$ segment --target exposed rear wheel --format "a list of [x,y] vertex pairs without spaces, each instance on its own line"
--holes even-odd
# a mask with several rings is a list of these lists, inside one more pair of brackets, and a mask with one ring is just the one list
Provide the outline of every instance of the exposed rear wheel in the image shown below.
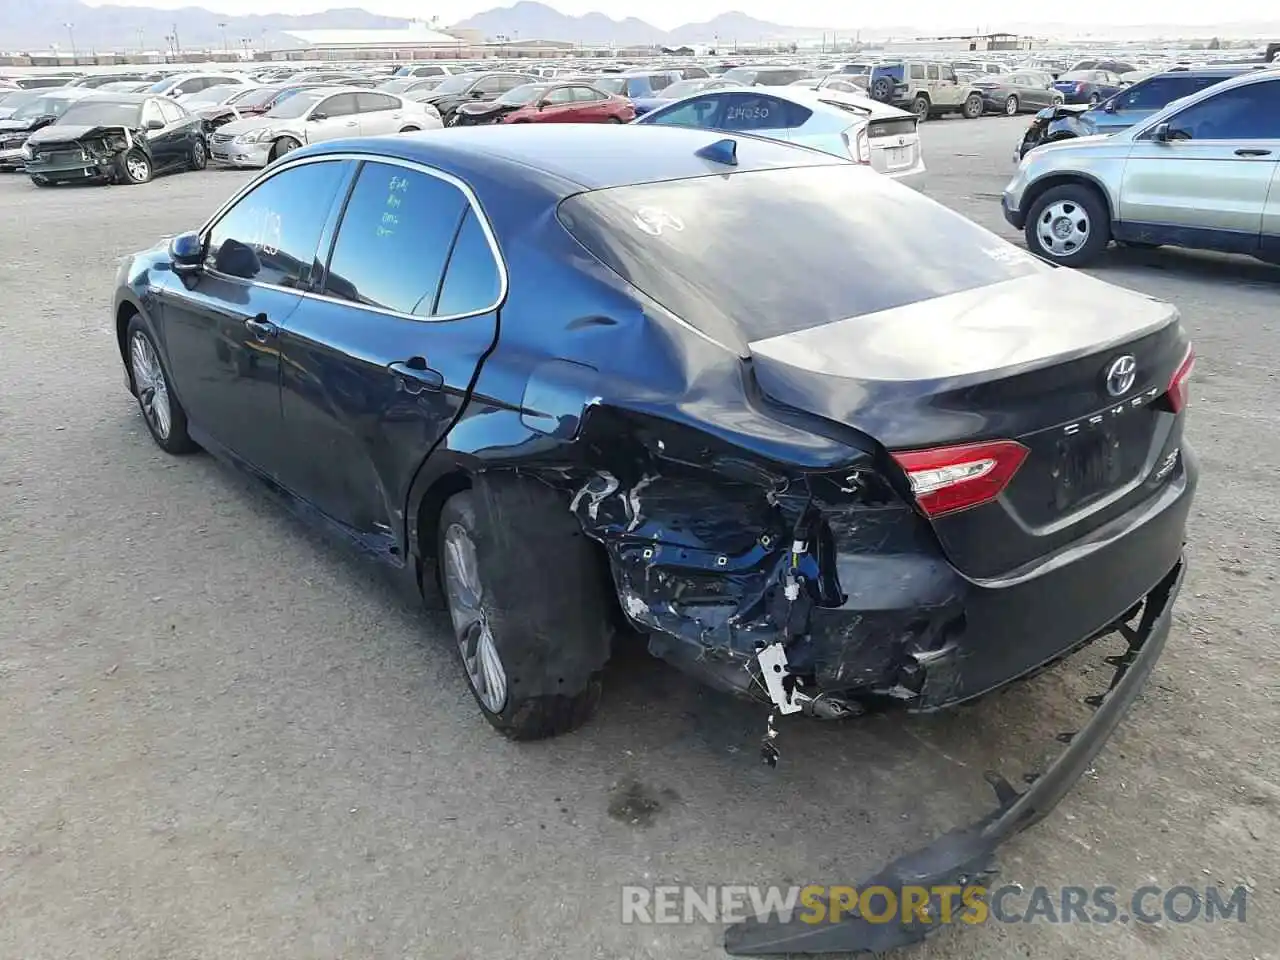
[[404,134],[419,132],[420,128],[416,126],[410,125],[400,130],[399,133]]
[[975,119],[981,117],[984,112],[984,104],[981,94],[973,93],[968,96],[963,104],[962,111],[963,116],[967,119]]
[[931,106],[928,98],[922,95],[918,95],[912,101],[911,106],[911,110],[921,122],[929,119]]
[[556,736],[583,725],[595,711],[601,696],[600,671],[609,655],[613,629],[608,585],[599,554],[557,492],[535,480],[495,474],[478,477],[476,488],[456,494],[445,503],[439,519],[437,547],[442,588],[452,623],[455,643],[473,695],[487,721],[511,740],[534,740]]
[[208,156],[203,139],[197,139],[192,146],[189,161],[190,166],[193,171],[199,171],[205,169],[208,161]]
[[1010,95],[1005,102],[1005,111],[1008,116],[1017,116],[1020,106],[1017,95]]

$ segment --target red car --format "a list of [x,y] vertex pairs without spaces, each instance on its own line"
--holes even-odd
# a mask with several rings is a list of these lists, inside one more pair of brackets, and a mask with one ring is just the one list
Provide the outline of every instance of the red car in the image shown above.
[[323,85],[322,83],[300,83],[285,85],[265,85],[257,87],[247,87],[242,91],[237,91],[227,99],[215,104],[195,105],[189,108],[203,119],[208,130],[216,129],[232,121],[264,114],[278,103],[300,91]]
[[585,82],[526,84],[513,89],[494,100],[464,103],[458,108],[450,125],[459,126],[501,123],[553,122],[594,123],[627,123],[636,117],[634,106],[627,98],[608,94]]

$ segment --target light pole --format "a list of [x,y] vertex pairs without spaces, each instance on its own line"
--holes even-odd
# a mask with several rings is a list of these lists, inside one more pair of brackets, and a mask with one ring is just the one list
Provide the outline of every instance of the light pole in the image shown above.
[[139,53],[145,53],[144,29],[139,27],[136,32],[138,37]]
[[224,49],[224,52],[229,50],[226,30],[227,24],[226,22],[219,22],[218,25],[221,31]]
[[74,36],[74,24],[71,22],[65,22],[64,25],[68,31],[72,53],[73,63],[78,58],[78,54]]

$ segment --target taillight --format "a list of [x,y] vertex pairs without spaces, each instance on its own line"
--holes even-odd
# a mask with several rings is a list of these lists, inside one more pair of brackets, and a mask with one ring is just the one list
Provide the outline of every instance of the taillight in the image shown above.
[[1195,366],[1196,359],[1194,348],[1189,345],[1183,359],[1171,377],[1167,392],[1171,409],[1176,413],[1184,409],[1189,401],[1189,382]]
[[1077,83],[1075,89],[1075,95],[1082,95],[1085,89],[1085,85],[1082,83]]
[[871,157],[868,133],[865,127],[857,130],[851,140],[848,130],[841,134],[850,158],[862,164],[871,164]]
[[906,472],[914,495],[921,509],[930,517],[937,517],[978,506],[993,500],[1003,492],[1027,456],[1029,450],[1017,441],[999,440],[921,450],[896,452],[891,455]]

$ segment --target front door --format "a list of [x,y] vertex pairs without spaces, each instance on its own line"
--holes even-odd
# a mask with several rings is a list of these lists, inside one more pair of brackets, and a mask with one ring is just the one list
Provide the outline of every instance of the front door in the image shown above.
[[1168,139],[1155,140],[1155,124],[1137,135],[1123,173],[1119,202],[1122,231],[1145,229],[1156,243],[1161,233],[1184,244],[1249,253],[1258,251],[1264,211],[1280,154],[1280,120],[1272,106],[1280,99],[1280,79],[1234,87],[1195,102],[1168,119]]
[[326,161],[289,167],[260,182],[241,197],[205,231],[206,257],[202,271],[187,280],[169,273],[158,296],[160,323],[174,388],[196,432],[204,434],[263,472],[278,479],[281,467],[279,329],[298,307],[314,272],[317,247],[351,166],[344,161]]
[[499,262],[480,215],[457,185],[422,167],[379,161],[364,162],[344,211],[323,283],[324,298],[306,298],[281,327],[283,429],[288,449],[286,485],[368,542],[396,538],[403,530],[403,510],[414,473],[460,412],[481,361],[495,341],[501,283]]
[[546,93],[540,102],[537,120],[541,122],[573,122],[583,119],[578,107],[575,103],[573,88],[565,86],[552,89]]
[[310,112],[304,128],[306,138],[309,143],[317,143],[338,138],[359,136],[361,132],[356,93],[342,93],[326,98],[315,105]]

